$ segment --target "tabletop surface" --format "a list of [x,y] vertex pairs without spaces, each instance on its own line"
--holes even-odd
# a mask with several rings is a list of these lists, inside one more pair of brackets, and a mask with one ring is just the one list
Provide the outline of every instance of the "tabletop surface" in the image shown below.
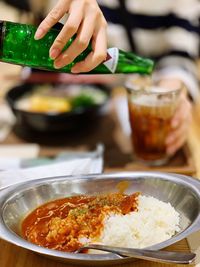
[[[3,267],[48,267],[71,267],[76,266],[78,265],[73,265],[66,263],[61,263],[34,253],[24,249],[8,243],[2,240],[0,240],[0,266]],[[164,264],[140,260],[138,260],[133,262],[124,264],[116,265],[112,265],[110,266],[129,267],[142,267],[146,266],[151,267],[168,267],[166,266],[172,267],[181,266],[179,265],[175,265],[169,264],[168,265]],[[188,251],[188,246],[186,241],[185,239],[174,245],[170,247],[169,248],[169,249],[179,251]],[[90,265],[93,267],[96,265]],[[181,265],[183,267],[187,265]],[[105,263],[103,266],[106,267]]]

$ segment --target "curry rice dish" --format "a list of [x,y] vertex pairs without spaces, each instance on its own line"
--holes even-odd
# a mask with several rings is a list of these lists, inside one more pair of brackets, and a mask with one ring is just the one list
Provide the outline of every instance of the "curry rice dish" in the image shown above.
[[101,243],[106,245],[141,248],[150,246],[168,239],[172,237],[176,232],[181,231],[179,226],[180,220],[179,213],[168,203],[163,202],[151,196],[143,196],[139,192],[129,195],[118,193],[112,193],[103,195],[91,196],[84,195],[69,197],[52,201],[37,208],[24,219],[22,223],[22,236],[29,241],[40,246],[52,249],[69,252],[73,252],[84,244],[89,243]]

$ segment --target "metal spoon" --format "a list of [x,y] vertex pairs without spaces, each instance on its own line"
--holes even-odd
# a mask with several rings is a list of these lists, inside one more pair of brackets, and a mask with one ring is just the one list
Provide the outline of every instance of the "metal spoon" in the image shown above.
[[132,257],[140,259],[158,262],[164,263],[183,264],[191,264],[194,260],[196,256],[196,254],[189,252],[176,252],[162,251],[158,251],[143,249],[125,248],[108,246],[102,245],[92,244],[90,244],[83,246],[74,252],[79,254],[82,250],[87,249],[92,249],[105,251],[109,252],[125,257]]

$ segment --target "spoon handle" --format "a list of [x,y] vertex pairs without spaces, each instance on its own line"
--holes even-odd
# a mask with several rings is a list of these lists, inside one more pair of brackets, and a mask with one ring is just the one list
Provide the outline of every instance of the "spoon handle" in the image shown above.
[[191,264],[194,260],[196,256],[196,254],[195,253],[187,252],[179,252],[159,251],[149,250],[143,249],[125,248],[108,246],[93,244],[88,244],[79,250],[79,252],[83,249],[93,249],[105,251],[117,254],[123,256],[133,257],[135,258],[152,261],[164,263],[183,264]]

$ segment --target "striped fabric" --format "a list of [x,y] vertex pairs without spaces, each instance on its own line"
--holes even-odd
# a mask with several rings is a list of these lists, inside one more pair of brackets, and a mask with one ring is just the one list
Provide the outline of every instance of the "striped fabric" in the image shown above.
[[108,42],[109,46],[116,46],[127,51],[133,50],[140,55],[151,57],[157,60],[157,72],[156,77],[160,79],[169,77],[172,78],[179,78],[185,83],[194,99],[199,93],[197,79],[197,70],[195,64],[196,59],[199,57],[200,37],[200,0],[99,0],[98,2],[109,24],[108,29]]

